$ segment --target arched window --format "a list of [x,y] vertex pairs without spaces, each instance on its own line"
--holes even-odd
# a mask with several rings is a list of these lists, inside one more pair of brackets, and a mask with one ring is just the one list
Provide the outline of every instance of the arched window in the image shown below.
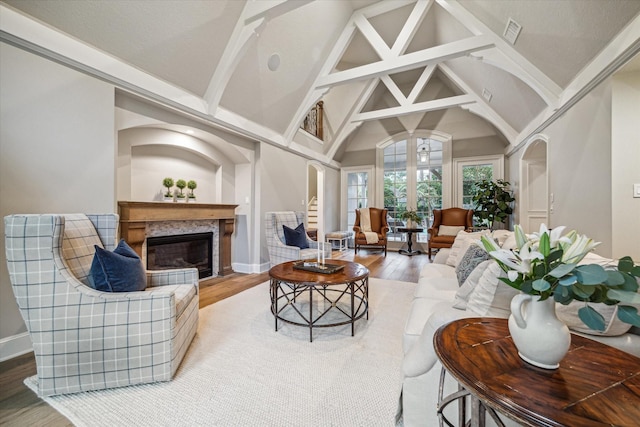
[[385,208],[389,211],[388,223],[391,228],[388,238],[390,242],[402,242],[405,236],[396,229],[406,226],[406,221],[402,217],[402,213],[408,210],[417,210],[423,220],[418,226],[425,231],[421,233],[417,233],[416,242],[427,242],[427,236],[426,230],[433,223],[433,209],[440,209],[448,203],[448,196],[442,191],[450,185],[449,173],[451,161],[450,137],[436,132],[421,131],[414,134],[401,134],[379,145],[378,166],[382,174],[382,185],[379,189],[382,193]]

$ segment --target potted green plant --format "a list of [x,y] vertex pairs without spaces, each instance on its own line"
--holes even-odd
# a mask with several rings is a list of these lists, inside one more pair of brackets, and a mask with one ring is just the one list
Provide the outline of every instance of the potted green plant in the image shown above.
[[178,179],[175,185],[179,189],[179,193],[176,196],[178,202],[186,202],[185,194],[183,192],[184,188],[186,188],[187,184],[185,180],[181,179]]
[[474,205],[474,216],[478,218],[480,223],[486,225],[492,229],[498,224],[503,224],[503,228],[506,228],[506,221],[513,212],[511,204],[516,200],[509,189],[510,183],[500,179],[494,182],[490,180],[484,180],[477,182],[474,186],[475,192],[472,198]]
[[194,191],[197,187],[197,182],[194,180],[189,180],[187,183],[187,187],[190,191],[188,194],[188,201],[195,201],[196,199],[196,195],[195,197]]
[[617,305],[617,316],[620,321],[640,327],[640,316],[634,304],[640,303],[639,286],[637,280],[640,276],[640,267],[629,257],[622,257],[616,266],[602,266],[598,264],[579,264],[588,252],[600,244],[574,231],[562,235],[565,227],[556,227],[551,230],[542,225],[539,232],[527,236],[520,226],[515,225],[516,248],[512,250],[501,249],[494,240],[486,236],[481,237],[482,245],[508,275],[499,279],[522,293],[513,297],[509,322],[510,333],[520,355],[525,361],[543,368],[555,368],[568,350],[571,338],[567,326],[556,316],[555,303],[567,305],[576,300],[582,306],[577,313],[580,320],[590,329],[604,331],[606,326],[605,318],[589,304]]
[[406,210],[400,214],[401,219],[406,220],[407,222],[407,228],[413,228],[415,224],[416,225],[418,225],[422,222],[422,217],[420,215],[416,210],[409,209],[407,210]]
[[174,185],[174,181],[171,177],[167,177],[163,179],[163,186],[167,188],[167,190],[163,197],[164,202],[165,201],[172,202],[174,201],[173,193],[172,195],[171,189]]

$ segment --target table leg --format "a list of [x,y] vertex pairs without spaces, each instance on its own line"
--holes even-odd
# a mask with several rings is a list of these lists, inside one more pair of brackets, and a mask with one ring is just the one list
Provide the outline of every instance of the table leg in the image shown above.
[[354,317],[355,319],[354,306],[354,302],[355,298],[354,294],[355,290],[355,282],[351,282],[349,285],[350,289],[351,299],[350,297],[351,303],[351,322],[352,338],[354,335],[354,326],[355,322]]
[[313,339],[312,336],[313,325],[312,308],[313,291],[313,287],[309,286],[309,325],[310,341],[311,343]]

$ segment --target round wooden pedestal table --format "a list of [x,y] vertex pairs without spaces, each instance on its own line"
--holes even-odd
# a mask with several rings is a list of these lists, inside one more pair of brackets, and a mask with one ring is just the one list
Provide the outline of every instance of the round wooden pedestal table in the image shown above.
[[354,336],[354,325],[356,321],[366,315],[368,320],[368,282],[369,270],[361,264],[340,260],[331,259],[326,261],[326,265],[335,266],[340,270],[329,274],[303,270],[296,268],[299,261],[292,261],[274,266],[269,270],[270,282],[271,312],[274,316],[276,332],[279,320],[290,324],[308,327],[310,341],[313,341],[313,329],[321,327],[333,327],[347,324],[351,324],[351,335]]

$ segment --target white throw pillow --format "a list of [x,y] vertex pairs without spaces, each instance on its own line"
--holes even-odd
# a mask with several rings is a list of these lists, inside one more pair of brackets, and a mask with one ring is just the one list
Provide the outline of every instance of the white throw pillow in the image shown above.
[[517,248],[517,244],[515,236],[515,233],[511,233],[505,240],[501,245],[502,249],[508,250],[512,250]]
[[456,268],[459,262],[467,250],[470,244],[480,239],[482,235],[489,235],[491,230],[483,230],[478,232],[468,232],[462,231],[458,232],[451,248],[450,249],[446,264]]
[[491,264],[496,262],[492,260],[488,260],[481,263],[472,271],[463,284],[458,290],[456,294],[453,306],[455,309],[466,310],[469,296],[478,283],[485,270],[489,267],[490,263]]
[[467,306],[467,310],[484,317],[493,317],[508,318],[510,314],[510,304],[513,297],[520,292],[498,279],[501,277],[506,277],[506,275],[497,262],[491,262],[485,270],[479,280],[477,285],[473,288],[469,296]]
[[495,230],[491,233],[491,237],[497,241],[498,245],[502,247],[506,240],[512,235],[513,235],[515,240],[515,235],[513,231],[505,230]]
[[464,230],[466,228],[463,226],[451,226],[441,225],[438,229],[438,236],[456,236],[459,232]]

